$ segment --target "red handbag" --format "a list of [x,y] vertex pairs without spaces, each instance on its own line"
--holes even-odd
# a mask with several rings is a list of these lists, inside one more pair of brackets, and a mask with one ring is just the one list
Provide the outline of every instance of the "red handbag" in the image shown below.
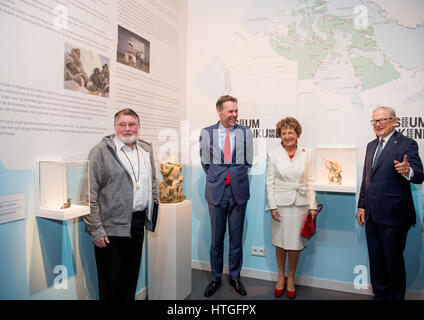
[[[307,238],[309,238],[315,234],[316,230],[316,223],[315,219],[313,219],[311,214],[309,212],[307,216],[306,216],[304,224],[301,232],[301,236]],[[321,211],[323,206],[320,203],[318,206],[318,213]]]

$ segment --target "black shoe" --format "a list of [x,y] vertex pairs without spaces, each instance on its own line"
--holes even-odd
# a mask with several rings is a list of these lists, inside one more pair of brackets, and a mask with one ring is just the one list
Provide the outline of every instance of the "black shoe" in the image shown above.
[[209,283],[205,290],[204,295],[205,297],[209,297],[209,296],[213,295],[220,286],[221,284],[221,280],[217,281],[213,281]]
[[230,279],[229,284],[234,287],[235,291],[241,295],[244,296],[247,294],[246,290],[244,286],[240,281],[241,280],[236,280]]

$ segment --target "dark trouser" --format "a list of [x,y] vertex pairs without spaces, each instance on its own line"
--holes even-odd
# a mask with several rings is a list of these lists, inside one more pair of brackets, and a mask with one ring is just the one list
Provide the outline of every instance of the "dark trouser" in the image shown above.
[[139,274],[144,236],[144,227],[146,210],[133,213],[131,225],[131,237],[124,237],[108,236],[110,243],[103,248],[95,247],[95,255],[98,275],[99,295],[99,300],[135,300],[136,288]]
[[246,203],[240,205],[235,202],[230,186],[226,186],[224,193],[223,198],[218,206],[215,206],[209,203],[209,207],[211,224],[211,238],[210,261],[213,281],[218,281],[221,279],[223,271],[223,262],[224,240],[226,229],[227,220],[228,218],[229,234],[229,266],[230,278],[237,281],[240,277],[240,273],[242,266],[243,253],[242,252],[242,240],[245,215]]
[[376,299],[393,300],[403,300],[405,295],[406,285],[406,277],[405,264],[403,254],[405,248],[408,228],[404,228],[379,224],[373,221],[370,215],[365,225],[370,265],[370,270],[371,282],[374,294]]

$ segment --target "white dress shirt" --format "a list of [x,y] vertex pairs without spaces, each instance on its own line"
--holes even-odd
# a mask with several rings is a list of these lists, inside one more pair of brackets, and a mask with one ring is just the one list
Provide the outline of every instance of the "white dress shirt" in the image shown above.
[[[133,211],[141,211],[147,208],[148,202],[148,170],[146,165],[144,152],[138,142],[139,141],[135,142],[133,149],[126,145],[115,135],[114,140],[118,157],[130,175],[132,179],[134,187],[133,207]],[[139,188],[135,187],[138,180]],[[141,166],[139,168],[138,162]]]
[[[222,152],[224,152],[224,148],[225,142],[226,132],[227,128],[226,128],[219,122],[218,126],[219,138],[219,145]],[[229,135],[231,148],[232,152],[233,152],[235,144],[235,139],[234,126],[228,128],[229,130]]]

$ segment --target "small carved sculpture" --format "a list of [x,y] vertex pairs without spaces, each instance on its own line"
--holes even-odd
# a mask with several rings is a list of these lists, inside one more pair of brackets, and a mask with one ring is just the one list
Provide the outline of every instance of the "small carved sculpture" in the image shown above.
[[61,207],[61,209],[63,209],[70,208],[71,206],[71,202],[72,198],[68,198],[67,200],[68,201],[64,203]]
[[186,197],[182,192],[183,187],[180,184],[184,179],[180,174],[182,167],[180,163],[170,161],[166,161],[161,164],[161,172],[163,176],[163,182],[160,183],[160,203],[175,203],[182,202]]
[[329,170],[328,179],[329,179],[328,182],[330,184],[334,184],[341,185],[342,183],[342,178],[341,174],[342,170],[338,162],[339,161],[335,161],[329,160],[324,159],[326,168]]

